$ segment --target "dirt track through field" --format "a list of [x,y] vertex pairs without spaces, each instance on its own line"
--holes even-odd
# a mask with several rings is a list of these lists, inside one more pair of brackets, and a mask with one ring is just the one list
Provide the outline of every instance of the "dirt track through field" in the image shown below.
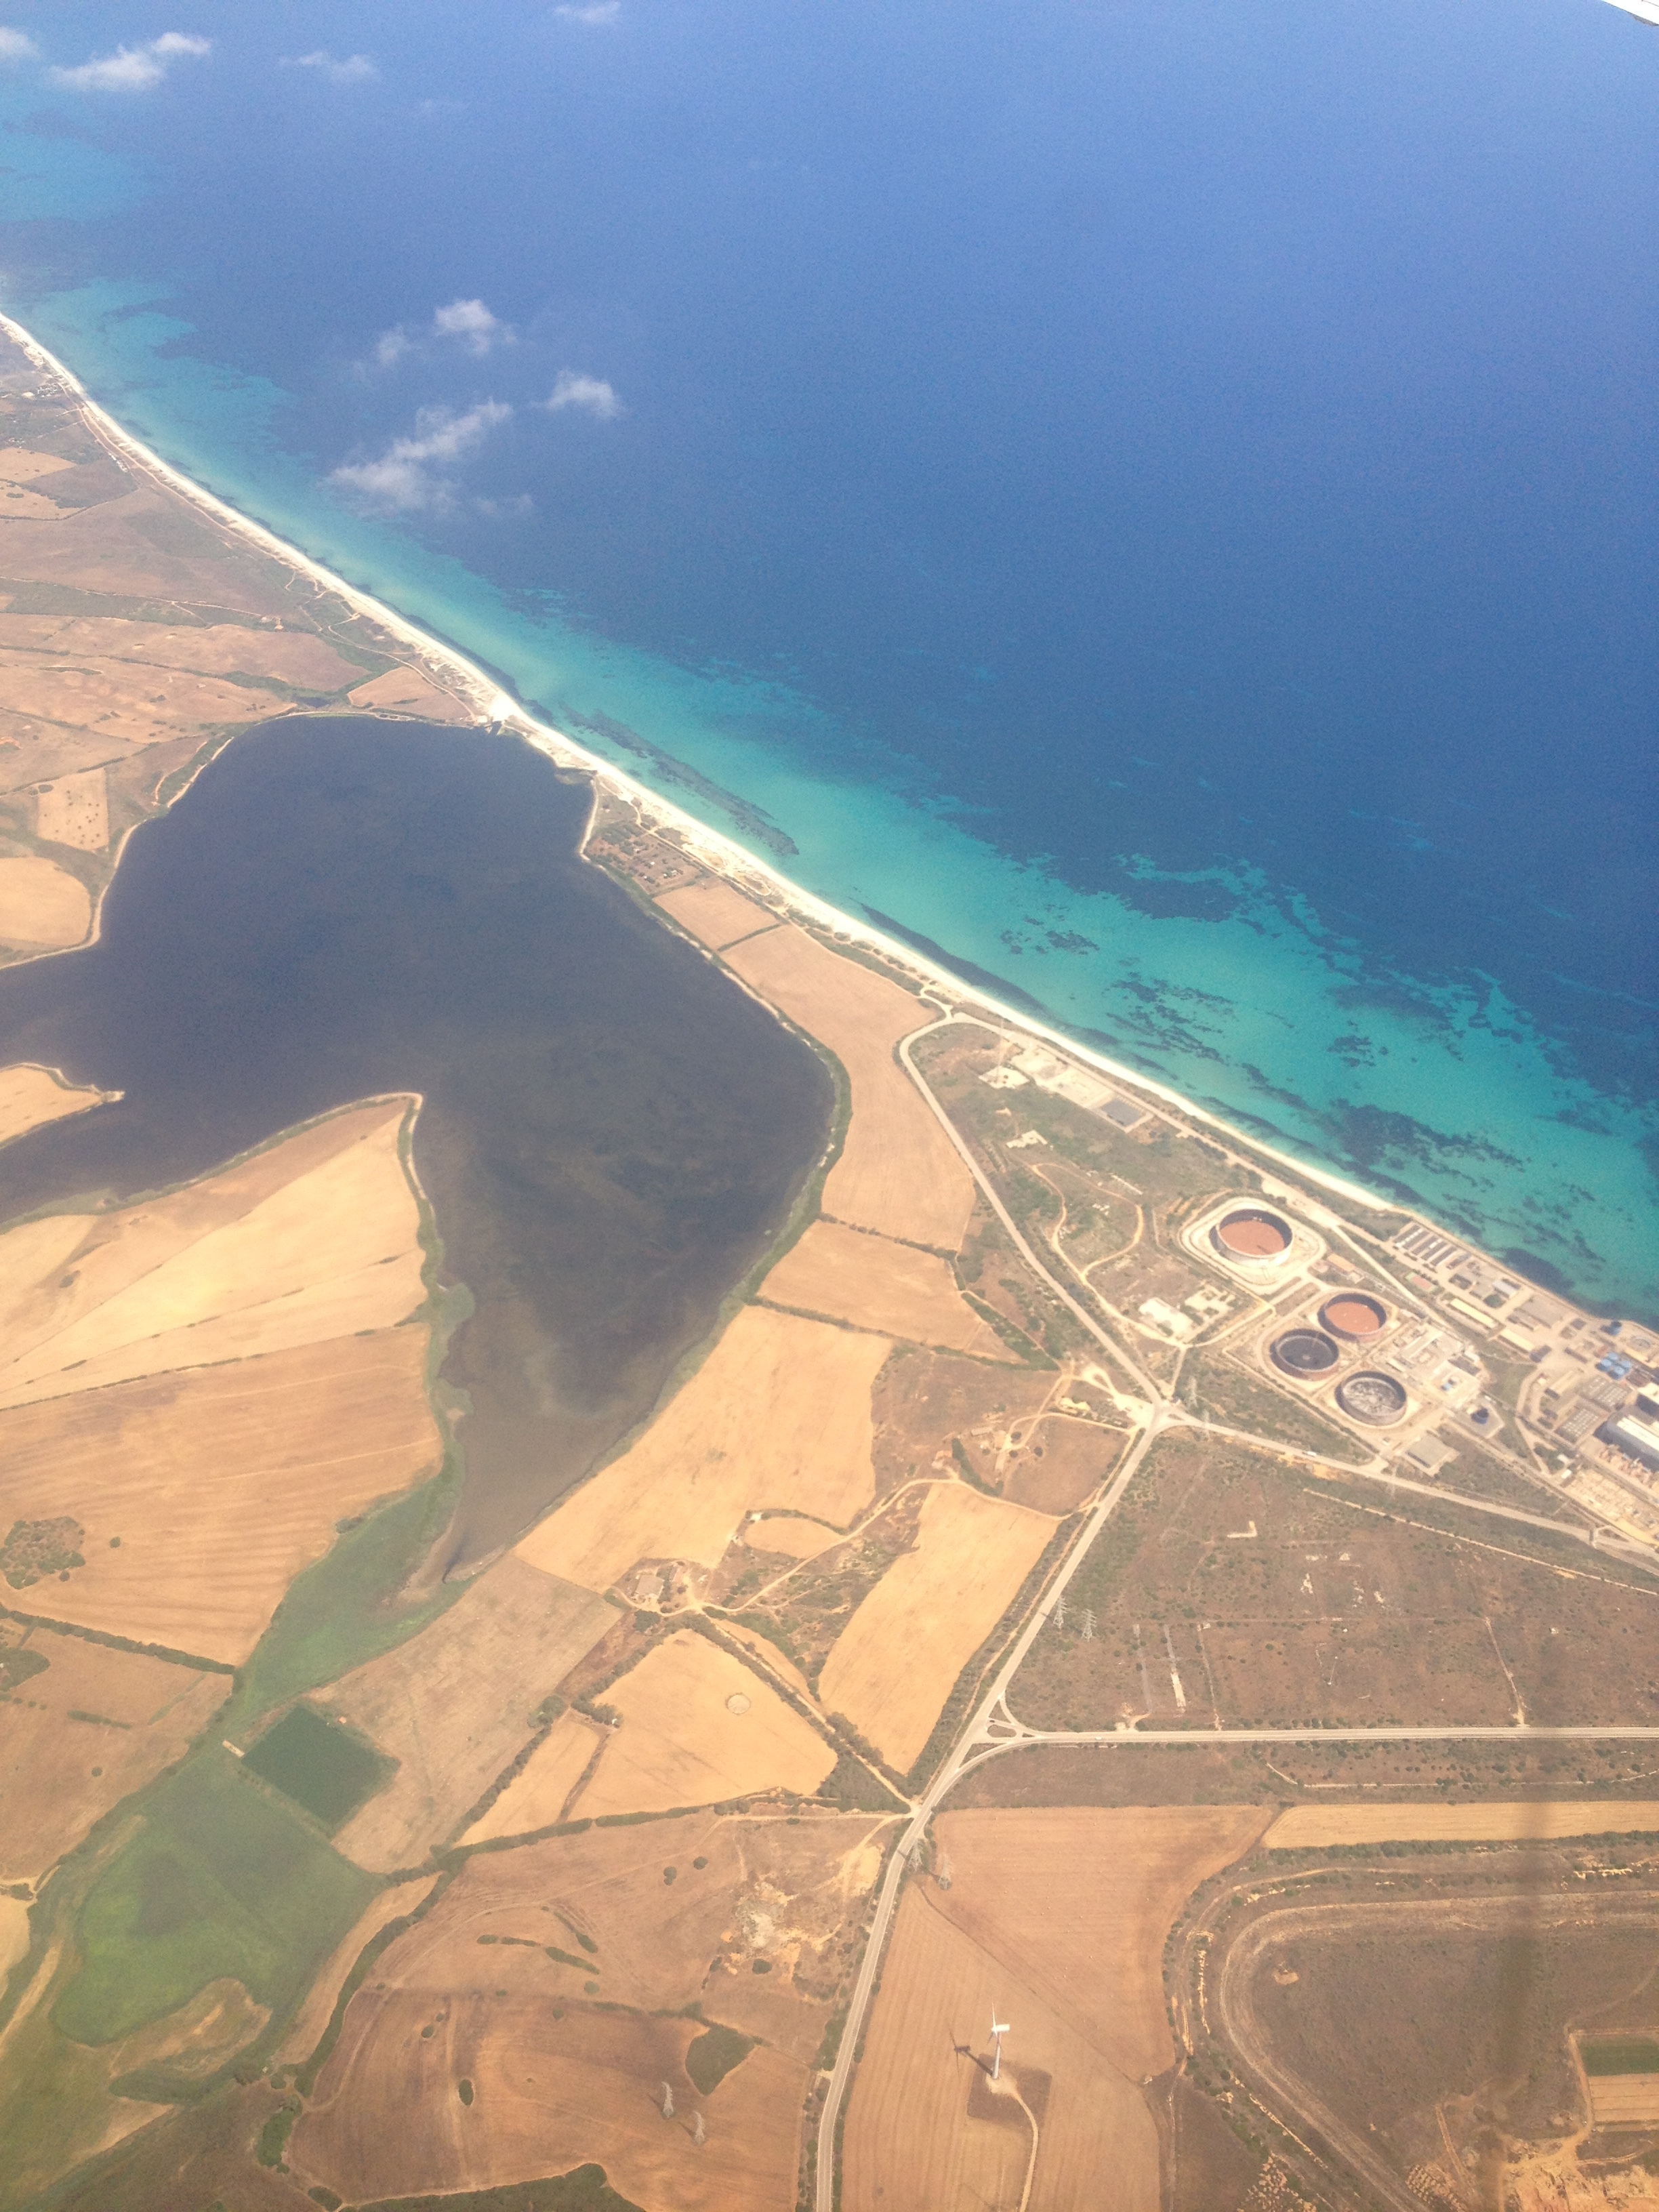
[[997,1334],[963,1299],[949,1265],[940,1255],[822,1218],[815,1222],[764,1279],[761,1295],[777,1304],[846,1320],[856,1326],[928,1346],[1006,1360],[1010,1358]]
[[597,1592],[607,1591],[635,1561],[643,1559],[695,1559],[711,1568],[719,1562],[746,1510],[769,1506],[796,1508],[847,1525],[872,1498],[871,1391],[889,1349],[886,1340],[757,1307],[742,1309],[701,1366],[627,1453],[564,1502],[516,1547],[521,1559]]
[[820,1676],[821,1702],[827,1711],[844,1713],[901,1773],[918,1758],[963,1668],[994,1627],[1054,1532],[1055,1522],[1042,1515],[988,1498],[957,1482],[931,1486],[923,1503],[917,1548],[899,1557],[859,1607],[829,1654]]

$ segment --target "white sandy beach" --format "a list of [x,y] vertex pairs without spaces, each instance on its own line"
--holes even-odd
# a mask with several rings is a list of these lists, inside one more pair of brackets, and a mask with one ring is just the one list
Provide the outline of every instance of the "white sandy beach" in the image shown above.
[[[791,916],[811,923],[843,942],[877,952],[952,1006],[982,1009],[1007,1029],[1056,1048],[1085,1066],[1217,1132],[1257,1160],[1273,1160],[1295,1176],[1358,1204],[1386,1212],[1408,1210],[1324,1168],[1309,1164],[1243,1133],[1174,1089],[1123,1065],[960,980],[892,938],[800,887],[782,872],[527,710],[464,653],[333,572],[166,462],[98,404],[70,370],[15,319],[0,313],[0,330],[83,409],[94,429],[129,463],[193,503],[206,514],[345,602],[410,650],[434,680],[469,704],[478,723],[514,730],[559,765],[591,775],[597,787],[632,804],[649,827],[670,832],[702,866],[783,906]],[[1269,1194],[1287,1200],[1299,1194],[1287,1189]]]

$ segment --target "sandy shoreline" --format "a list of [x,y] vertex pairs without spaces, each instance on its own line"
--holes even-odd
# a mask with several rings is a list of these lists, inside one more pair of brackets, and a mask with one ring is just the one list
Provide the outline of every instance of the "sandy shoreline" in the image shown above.
[[982,1009],[1007,1028],[1056,1048],[1074,1060],[1218,1132],[1245,1152],[1337,1195],[1380,1212],[1416,1213],[1396,1200],[1379,1195],[1327,1168],[1308,1164],[1243,1131],[1170,1086],[1124,1065],[987,993],[799,885],[775,866],[708,825],[526,708],[465,653],[355,586],[166,462],[93,399],[72,372],[15,319],[0,313],[0,330],[82,406],[104,436],[142,468],[205,513],[340,599],[411,649],[428,673],[472,706],[479,722],[514,730],[560,766],[577,769],[592,778],[598,788],[633,805],[648,826],[669,830],[692,856],[712,872],[782,902],[789,912],[848,944],[874,951],[960,1007]]

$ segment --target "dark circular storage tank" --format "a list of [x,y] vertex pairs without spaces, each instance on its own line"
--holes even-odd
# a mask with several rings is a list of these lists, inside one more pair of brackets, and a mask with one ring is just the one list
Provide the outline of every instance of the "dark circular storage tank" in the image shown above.
[[1212,1231],[1212,1241],[1220,1251],[1235,1261],[1271,1261],[1283,1257],[1290,1249],[1293,1234],[1288,1222],[1277,1214],[1262,1208],[1245,1207],[1233,1210],[1223,1217]]
[[1302,1328],[1287,1331],[1274,1340],[1270,1348],[1270,1358],[1280,1370],[1299,1381],[1313,1380],[1328,1372],[1337,1363],[1340,1350],[1333,1339],[1318,1329]]
[[1389,1425],[1398,1420],[1406,1410],[1407,1401],[1404,1387],[1390,1375],[1372,1370],[1362,1370],[1349,1376],[1336,1389],[1337,1402],[1351,1417],[1371,1425]]
[[1364,1343],[1379,1336],[1388,1325],[1390,1317],[1385,1305],[1370,1294],[1348,1291],[1332,1297],[1321,1310],[1319,1317],[1322,1327],[1340,1340],[1352,1343]]

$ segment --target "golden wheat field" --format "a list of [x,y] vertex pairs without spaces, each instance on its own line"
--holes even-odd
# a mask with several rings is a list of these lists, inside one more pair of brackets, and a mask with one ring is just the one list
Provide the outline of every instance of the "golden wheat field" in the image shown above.
[[833,951],[793,925],[775,928],[730,948],[723,957],[744,981],[835,1054],[846,1070],[851,1089],[851,1118],[843,1149],[825,1184],[822,1210],[836,1219],[953,1253],[961,1243],[975,1190],[968,1170],[915,1086],[893,1056],[896,1043],[933,1018],[930,1012],[896,984]]
[[608,1591],[638,1559],[676,1559],[717,1565],[748,1510],[792,1506],[847,1523],[872,1499],[871,1390],[889,1349],[886,1340],[751,1305],[740,1310],[702,1364],[625,1453],[562,1503],[517,1547],[521,1559],[595,1591]]
[[666,1809],[723,1802],[777,1788],[810,1796],[834,1768],[836,1753],[815,1729],[751,1669],[698,1633],[682,1631],[653,1647],[604,1694],[623,1718],[571,1809],[577,1817]]
[[234,1167],[169,1195],[105,1215],[52,1215],[0,1236],[0,1408],[185,1368],[302,1346],[403,1321],[424,1300],[418,1205],[399,1152],[407,1103],[398,1099],[339,1114]]
[[776,924],[780,917],[719,877],[704,877],[694,883],[659,896],[655,902],[690,934],[715,951]]
[[236,1665],[247,1656],[295,1576],[333,1545],[337,1522],[436,1472],[443,1448],[425,1393],[426,1329],[410,1328],[336,1340],[185,1376],[164,1376],[0,1412],[0,1443],[12,1514],[21,1521],[71,1520],[85,1566],[7,1595],[17,1610]]
[[91,898],[83,884],[53,861],[37,855],[0,858],[0,943],[26,950],[61,948],[81,944],[91,926]]
[[845,1715],[896,1770],[905,1771],[920,1754],[961,1671],[1000,1620],[1054,1533],[1055,1523],[1045,1516],[984,1496],[958,1482],[933,1485],[924,1498],[916,1548],[900,1555],[858,1607],[830,1651],[819,1676],[823,1710]]
[[72,1087],[45,1067],[25,1063],[0,1069],[0,1146],[15,1140],[32,1129],[94,1108],[102,1102],[105,1094],[94,1089]]
[[596,1757],[611,1741],[611,1732],[569,1711],[558,1718],[524,1766],[479,1820],[466,1831],[463,1841],[475,1843],[498,1837],[526,1834],[557,1823],[566,1817],[568,1802]]
[[1300,1849],[1404,1840],[1542,1841],[1605,1834],[1659,1832],[1659,1800],[1589,1800],[1452,1805],[1372,1803],[1297,1806],[1280,1814],[1263,1840],[1271,1849]]
[[948,1262],[938,1254],[822,1218],[811,1224],[767,1276],[762,1285],[762,1296],[781,1305],[844,1320],[858,1327],[926,1345],[1000,1359],[1009,1358],[998,1335],[963,1299]]

